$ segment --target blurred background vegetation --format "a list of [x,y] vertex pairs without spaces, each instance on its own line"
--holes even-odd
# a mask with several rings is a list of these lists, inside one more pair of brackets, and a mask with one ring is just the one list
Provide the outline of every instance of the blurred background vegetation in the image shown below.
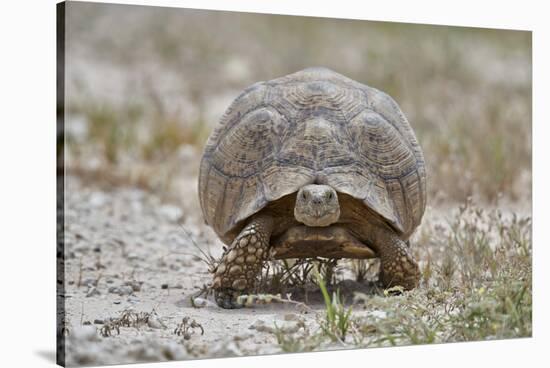
[[430,205],[461,202],[471,195],[483,203],[506,201],[531,206],[531,32],[299,17],[105,4],[68,3],[67,7],[66,42],[66,131],[65,154],[67,170],[86,177],[147,187],[166,197],[182,199],[182,185],[194,188],[202,148],[211,130],[233,99],[247,86],[260,80],[268,80],[311,66],[325,66],[363,83],[387,92],[398,102],[413,127],[423,148],[427,164]]

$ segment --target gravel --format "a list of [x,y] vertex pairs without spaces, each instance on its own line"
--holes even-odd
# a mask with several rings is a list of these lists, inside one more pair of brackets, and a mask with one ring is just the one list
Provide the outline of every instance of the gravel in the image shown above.
[[[64,226],[65,254],[75,255],[65,259],[66,295],[66,323],[71,333],[67,336],[66,365],[84,365],[119,364],[152,361],[175,360],[277,353],[281,351],[273,334],[275,322],[286,331],[295,331],[300,316],[292,313],[294,306],[270,305],[235,311],[221,310],[210,297],[202,296],[194,299],[194,307],[190,301],[190,296],[198,292],[200,287],[211,281],[208,266],[201,261],[195,245],[207,247],[216,258],[222,253],[222,244],[210,228],[204,225],[195,192],[189,193],[190,203],[166,204],[154,195],[134,188],[118,188],[108,189],[85,185],[76,177],[68,176],[66,180],[65,205],[67,209]],[[139,327],[120,327],[120,332],[103,338],[97,330],[106,327],[106,321],[120,317],[122,312],[130,308],[139,313],[151,313],[147,324]],[[195,321],[204,327],[204,334],[192,333],[190,339],[175,335],[174,331],[185,316]],[[89,326],[81,326],[81,321],[94,321]],[[196,190],[195,186],[189,186],[190,190]],[[187,231],[182,230],[180,220]]]

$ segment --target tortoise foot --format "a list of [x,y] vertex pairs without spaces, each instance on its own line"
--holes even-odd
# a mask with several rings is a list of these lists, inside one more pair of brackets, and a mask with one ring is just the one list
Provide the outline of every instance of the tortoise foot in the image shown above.
[[380,274],[380,280],[382,284],[385,288],[396,286],[402,286],[406,290],[411,290],[417,287],[419,283],[420,279],[420,273],[417,264],[415,268],[411,267],[409,270],[405,270],[401,265],[398,265],[393,268],[389,266],[387,270],[383,269]]
[[412,255],[407,244],[395,236],[388,236],[380,245],[380,256],[381,262],[380,281],[384,287],[401,286],[406,290],[410,290],[416,288],[419,284],[421,275],[419,267]]
[[215,300],[220,307],[230,309],[242,307],[236,303],[239,295],[255,290],[256,286],[257,278],[261,271],[262,265],[268,255],[269,239],[271,232],[272,221],[271,217],[263,216],[258,216],[253,219],[241,232],[235,239],[223,256],[219,264],[214,272],[214,277],[212,287],[215,293]]

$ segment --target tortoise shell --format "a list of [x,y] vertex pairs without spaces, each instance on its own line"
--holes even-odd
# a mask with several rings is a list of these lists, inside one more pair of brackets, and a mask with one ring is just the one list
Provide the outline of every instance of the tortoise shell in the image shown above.
[[420,223],[426,204],[426,175],[423,154],[411,126],[394,100],[386,94],[325,68],[310,68],[266,82],[259,82],[244,90],[229,107],[207,141],[201,161],[199,179],[199,199],[205,221],[226,244],[230,243],[247,218],[263,209],[270,203],[299,190],[302,186],[313,183],[331,185],[337,192],[347,194],[361,201],[366,207],[380,216],[403,238],[408,238]]

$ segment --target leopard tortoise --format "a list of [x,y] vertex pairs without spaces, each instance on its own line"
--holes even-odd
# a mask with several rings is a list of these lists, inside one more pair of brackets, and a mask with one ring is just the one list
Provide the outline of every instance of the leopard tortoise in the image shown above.
[[408,239],[421,222],[426,202],[426,175],[423,154],[412,129],[396,102],[386,94],[325,68],[309,68],[268,82],[259,82],[244,90],[229,107],[207,141],[201,162],[198,187],[200,203],[205,221],[228,246],[214,272],[212,285],[217,304],[224,308],[238,308],[237,297],[254,289],[264,261],[272,259],[317,257],[336,258],[381,258],[380,280],[385,287],[400,285],[406,289],[416,288],[420,277],[419,268],[410,251]]

